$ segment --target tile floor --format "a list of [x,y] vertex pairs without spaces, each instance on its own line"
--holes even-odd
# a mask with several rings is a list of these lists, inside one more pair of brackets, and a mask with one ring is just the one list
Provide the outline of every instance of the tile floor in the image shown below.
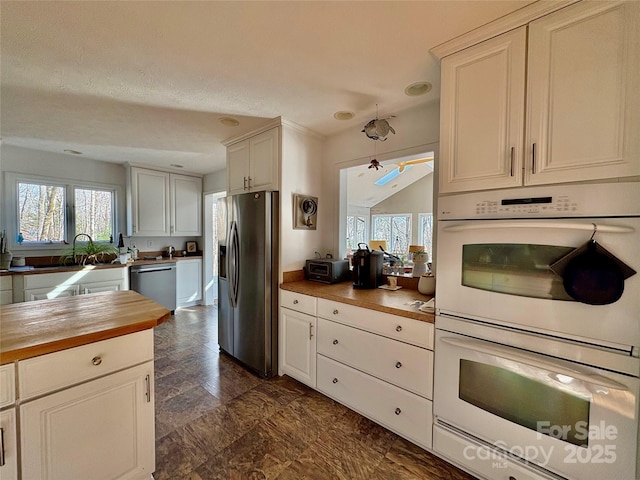
[[217,342],[217,307],[194,307],[177,310],[176,315],[155,329],[156,361],[155,365],[156,421],[156,480],[173,479],[199,480],[220,479],[346,479],[389,480],[428,479],[469,480],[473,478],[356,413],[286,376],[263,380],[245,370],[224,354],[220,354]]

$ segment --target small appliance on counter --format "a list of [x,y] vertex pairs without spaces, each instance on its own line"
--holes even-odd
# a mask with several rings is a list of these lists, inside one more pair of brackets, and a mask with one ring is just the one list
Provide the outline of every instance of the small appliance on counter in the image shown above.
[[305,279],[318,282],[332,284],[350,280],[349,261],[344,259],[322,258],[308,259],[304,270]]
[[353,278],[354,280],[353,287],[359,289],[371,289],[376,288],[384,283],[382,273],[384,258],[384,254],[382,251],[370,250],[366,243],[358,243],[358,249],[353,255]]

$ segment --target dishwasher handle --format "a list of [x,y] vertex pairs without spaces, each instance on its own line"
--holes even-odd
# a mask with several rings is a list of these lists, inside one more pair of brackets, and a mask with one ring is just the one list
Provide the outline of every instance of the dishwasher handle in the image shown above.
[[132,270],[131,272],[132,274],[153,273],[165,271],[170,271],[175,269],[175,267],[171,267],[167,268],[158,268],[154,269],[136,270]]

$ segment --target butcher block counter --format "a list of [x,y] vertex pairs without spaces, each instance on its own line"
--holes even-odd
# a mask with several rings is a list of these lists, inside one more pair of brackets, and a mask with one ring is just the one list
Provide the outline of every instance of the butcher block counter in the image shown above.
[[170,312],[160,305],[133,291],[123,291],[107,292],[28,302],[0,306],[0,364],[4,364],[116,337],[152,328],[162,323],[170,317]]
[[415,306],[409,303],[418,300],[424,302],[431,300],[432,296],[422,295],[416,290],[405,288],[393,291],[378,288],[374,289],[354,289],[352,282],[344,282],[333,284],[326,284],[304,280],[281,283],[280,288],[286,290],[298,293],[357,306],[427,322],[434,323],[434,314],[422,312]]

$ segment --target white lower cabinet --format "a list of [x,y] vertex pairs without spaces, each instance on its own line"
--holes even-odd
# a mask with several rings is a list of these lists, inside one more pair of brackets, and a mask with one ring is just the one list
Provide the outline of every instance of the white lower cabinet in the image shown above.
[[15,407],[1,412],[0,413],[0,478],[3,480],[16,480],[18,476],[17,468],[18,464],[17,441],[16,430],[16,418]]
[[12,281],[12,276],[7,275],[5,276],[0,276],[0,305],[12,304],[13,300]]
[[78,270],[50,273],[23,275],[14,275],[13,301],[18,302],[67,297],[82,294],[121,290],[126,288],[126,281],[127,269],[123,267],[111,268],[98,268],[86,267]]
[[279,335],[280,371],[311,387],[316,389],[316,349],[315,334],[317,319],[310,315],[285,308],[280,308],[280,331]]
[[401,436],[425,448],[431,449],[432,444],[432,402],[420,396],[416,395],[343,364],[328,358],[322,355],[318,355],[317,364],[317,388],[321,392],[380,424]]
[[18,362],[19,379],[18,394],[21,477],[25,480],[56,479],[64,480],[89,479],[149,480],[155,468],[155,452],[153,330],[147,330],[24,360]]
[[202,259],[192,259],[186,260],[182,259],[176,262],[176,303],[177,307],[184,307],[196,305],[200,303],[202,299]]

